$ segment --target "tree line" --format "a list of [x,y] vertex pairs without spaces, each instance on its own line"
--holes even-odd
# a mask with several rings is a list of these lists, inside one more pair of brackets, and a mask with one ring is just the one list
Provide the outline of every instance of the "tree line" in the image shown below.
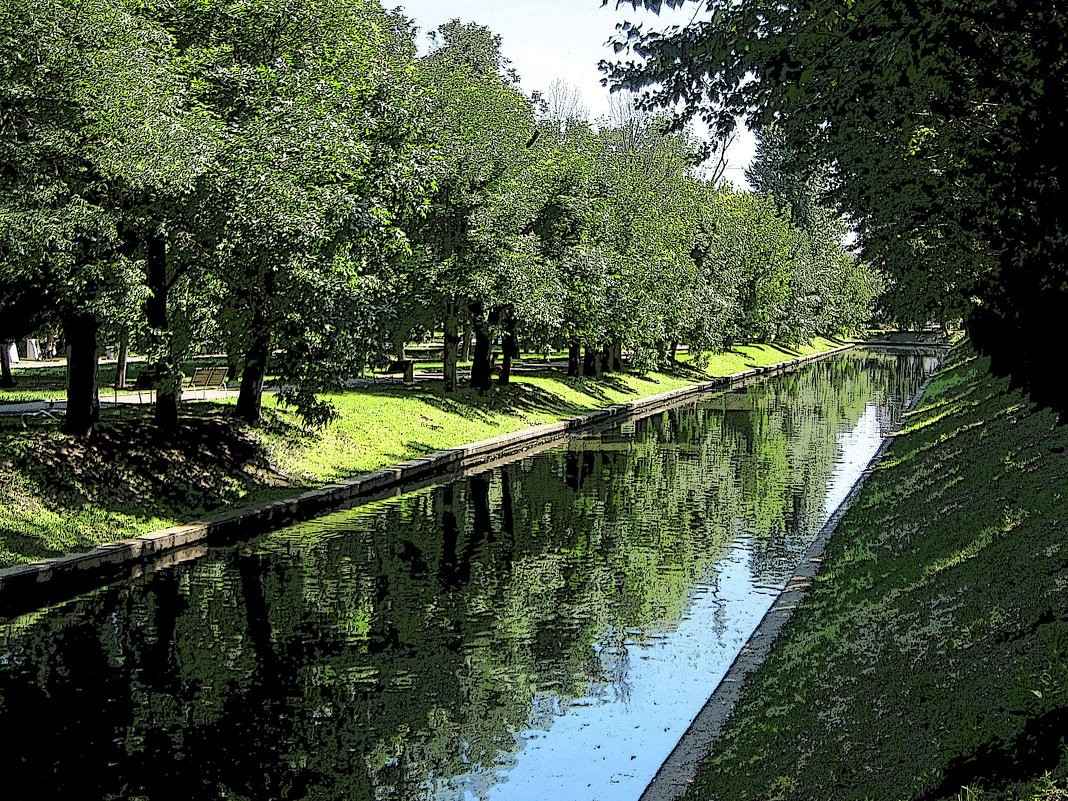
[[[1063,143],[1068,111],[1063,99],[1068,91],[1068,12],[1058,0],[940,3],[905,0],[739,0],[704,0],[692,23],[664,35],[627,25],[616,42],[617,51],[643,57],[608,66],[614,86],[644,92],[644,106],[679,109],[684,116],[700,115],[721,131],[731,130],[739,116],[776,140],[789,173],[826,176],[825,197],[850,218],[864,257],[884,268],[888,278],[887,311],[902,322],[963,318],[975,345],[990,356],[994,372],[1010,375],[1038,401],[1064,412],[1068,407],[1058,378],[1060,315],[1068,298],[1068,234],[1063,210],[1068,159]],[[677,7],[696,0],[617,0],[616,6]]]
[[293,406],[309,424],[324,424],[334,413],[322,394],[433,332],[444,332],[444,387],[455,390],[463,330],[473,336],[471,386],[489,389],[493,344],[501,343],[503,383],[522,344],[567,349],[572,376],[620,368],[624,350],[639,371],[669,362],[679,342],[701,352],[753,340],[799,343],[818,333],[844,333],[866,320],[881,286],[879,274],[842,247],[846,226],[805,186],[812,213],[797,215],[798,200],[732,190],[697,168],[701,148],[688,134],[669,131],[665,119],[620,102],[611,116],[592,125],[565,93],[526,96],[491,30],[455,20],[434,31],[429,53],[418,55],[413,22],[373,0],[253,0],[240,6],[216,0],[11,0],[0,23],[0,337],[10,341],[50,324],[61,328],[69,350],[66,431],[88,435],[98,418],[97,355],[103,341],[146,354],[153,369],[156,420],[164,430],[177,428],[182,360],[208,341],[224,352],[241,377],[236,414],[257,422],[268,368],[281,379],[280,402]]

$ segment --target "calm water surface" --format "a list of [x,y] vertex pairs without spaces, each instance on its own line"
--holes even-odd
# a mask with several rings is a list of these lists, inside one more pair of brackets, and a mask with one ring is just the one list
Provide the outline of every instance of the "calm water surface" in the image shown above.
[[638,796],[721,678],[823,522],[849,488],[932,365],[928,358],[852,353],[740,391],[704,400],[439,487],[331,515],[136,581],[110,587],[0,626],[0,758],[6,798],[151,799],[626,799]]

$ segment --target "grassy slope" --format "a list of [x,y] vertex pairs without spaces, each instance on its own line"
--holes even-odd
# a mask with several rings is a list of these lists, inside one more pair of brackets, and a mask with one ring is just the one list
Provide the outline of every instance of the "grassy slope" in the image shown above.
[[1056,428],[1054,415],[1031,407],[1005,382],[986,375],[986,361],[961,353],[935,382],[836,533],[817,581],[765,664],[748,680],[743,701],[704,765],[690,798],[866,798],[1067,799],[1068,771],[1068,581],[1068,427]]
[[12,419],[0,426],[0,566],[66,553],[192,519],[220,507],[273,497],[375,469],[428,452],[494,436],[738,371],[834,347],[830,340],[820,340],[796,352],[768,346],[752,346],[714,357],[703,372],[684,365],[673,375],[652,374],[644,378],[617,373],[597,380],[567,379],[557,375],[523,377],[485,397],[467,391],[445,396],[438,383],[420,383],[415,386],[379,385],[332,397],[342,418],[316,436],[301,431],[288,414],[271,413],[268,424],[256,430],[237,426],[226,416],[224,404],[191,404],[184,407],[183,433],[177,442],[160,436],[147,417],[149,407],[106,413],[91,443],[67,439],[52,425],[25,431]]

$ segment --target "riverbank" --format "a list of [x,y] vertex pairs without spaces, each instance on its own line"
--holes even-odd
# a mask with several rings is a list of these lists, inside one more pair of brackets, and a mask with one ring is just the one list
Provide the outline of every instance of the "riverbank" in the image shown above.
[[18,420],[6,420],[0,434],[0,567],[86,550],[103,543],[164,529],[236,506],[289,498],[304,491],[426,454],[568,418],[731,374],[837,348],[841,344],[822,338],[796,351],[770,346],[749,346],[713,357],[703,369],[683,364],[672,374],[612,374],[596,379],[569,379],[556,373],[518,376],[511,385],[483,396],[468,390],[446,395],[435,382],[370,386],[332,397],[341,417],[321,433],[302,430],[292,415],[271,409],[263,426],[251,428],[229,418],[227,402],[184,404],[180,438],[165,437],[152,425],[149,406],[106,411],[91,442],[62,436],[55,424],[23,430]]
[[1068,545],[1063,537],[1068,513],[1068,433],[1049,411],[1036,410],[1017,392],[986,372],[987,362],[960,348],[935,380],[846,515],[827,548],[820,572],[764,662],[746,681],[738,706],[700,769],[687,799],[808,799],[1066,799],[1068,792]]

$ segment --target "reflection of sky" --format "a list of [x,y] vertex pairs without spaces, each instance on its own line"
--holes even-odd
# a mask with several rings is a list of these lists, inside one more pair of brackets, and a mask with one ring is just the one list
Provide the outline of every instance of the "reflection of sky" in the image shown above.
[[827,519],[847,496],[851,488],[879,447],[884,433],[878,404],[869,403],[858,421],[851,429],[840,432],[837,439],[838,454],[832,475],[828,482],[826,499],[820,519],[821,523]]
[[[688,615],[665,635],[627,637],[624,647],[597,645],[606,681],[590,686],[587,697],[568,702],[550,693],[537,697],[528,730],[516,734],[519,753],[506,757],[494,775],[467,775],[439,788],[439,799],[506,801],[591,801],[638,797],[720,681],[742,645],[747,640],[782,587],[758,584],[751,571],[751,538],[743,532],[704,583],[695,586]],[[870,402],[855,425],[838,433],[838,452],[819,522],[823,522],[842,501],[879,446],[884,431],[878,404]]]
[[624,647],[597,646],[607,682],[590,686],[588,697],[566,702],[554,697],[536,704],[540,724],[516,735],[522,748],[512,768],[497,775],[498,784],[486,789],[488,777],[467,776],[442,795],[448,798],[537,801],[541,799],[610,799],[638,797],[729,667],[737,651],[755,628],[776,591],[753,589],[746,538],[741,538],[718,565],[714,585],[706,582],[695,587],[690,613],[670,632],[653,637],[638,635],[626,638]]

